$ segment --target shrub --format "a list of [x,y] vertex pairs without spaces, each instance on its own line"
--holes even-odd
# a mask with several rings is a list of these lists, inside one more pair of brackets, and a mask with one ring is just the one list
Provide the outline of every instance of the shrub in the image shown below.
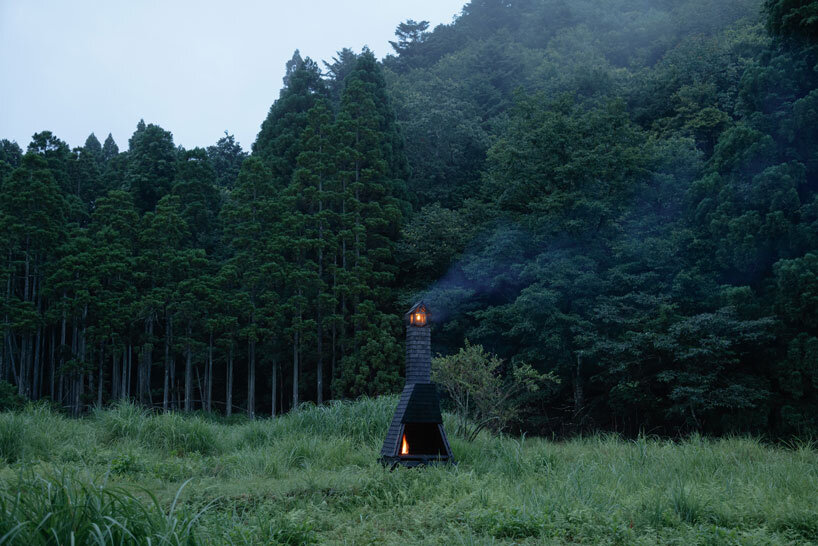
[[558,383],[559,379],[551,373],[544,375],[538,373],[528,364],[517,365],[503,374],[503,361],[495,355],[486,352],[481,345],[471,345],[467,339],[464,346],[456,355],[435,358],[432,362],[432,378],[444,388],[453,401],[458,420],[457,433],[463,435],[471,442],[485,428],[499,432],[505,429],[512,420],[517,416],[521,401],[519,397],[522,393],[537,391],[545,382]]
[[0,380],[0,411],[5,411],[18,409],[22,407],[25,402],[24,398],[19,395],[15,386],[4,380]]

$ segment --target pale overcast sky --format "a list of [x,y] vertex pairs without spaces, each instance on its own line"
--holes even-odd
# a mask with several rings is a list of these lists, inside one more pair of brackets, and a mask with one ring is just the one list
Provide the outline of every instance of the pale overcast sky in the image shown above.
[[451,22],[467,0],[314,0],[286,1],[238,0],[229,1],[199,0],[0,0],[0,137],[15,140],[25,150],[33,133],[49,129],[72,147],[81,146],[92,131],[102,142],[110,131],[122,151],[127,149],[127,141],[140,118],[172,131],[175,143],[189,148],[214,144],[228,129],[248,151],[272,102],[279,96],[285,64],[295,49],[317,61],[329,60],[337,50],[347,46],[357,51],[367,44],[380,59],[392,50],[388,43],[401,20],[430,20],[430,27]]

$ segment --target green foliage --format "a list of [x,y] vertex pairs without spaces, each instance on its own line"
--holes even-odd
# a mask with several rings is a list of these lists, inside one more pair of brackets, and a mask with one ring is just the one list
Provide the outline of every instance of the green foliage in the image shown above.
[[262,528],[262,540],[266,543],[296,546],[314,544],[318,543],[317,535],[313,526],[309,520],[297,521],[293,521],[294,518],[281,517],[269,522],[265,522]]
[[397,249],[402,267],[403,281],[411,286],[417,286],[418,281],[426,277],[439,277],[445,274],[451,262],[462,253],[474,233],[469,224],[467,215],[459,210],[453,210],[442,207],[438,204],[425,206],[415,213],[410,222],[404,224]]
[[21,161],[23,153],[19,145],[15,142],[10,141],[6,139],[2,139],[0,142],[0,160],[5,162],[12,168],[18,167]]
[[[38,408],[11,415],[24,419],[21,441],[29,454],[10,465],[0,461],[0,538],[11,544],[69,544],[72,531],[76,543],[201,544],[430,542],[439,543],[527,542],[636,543],[788,544],[814,542],[818,509],[814,493],[818,483],[816,447],[809,441],[778,448],[748,437],[661,439],[643,436],[629,441],[613,435],[596,435],[563,441],[482,434],[472,442],[454,432],[455,415],[443,414],[458,466],[388,470],[377,463],[377,455],[398,397],[390,396],[316,406],[308,403],[284,417],[230,423],[223,419],[179,416],[180,421],[207,428],[223,447],[217,452],[197,453],[139,435],[156,417],[132,405],[101,411],[89,418],[72,419]],[[117,419],[127,419],[131,431],[111,443],[105,434]],[[51,438],[47,448],[32,449],[32,438]]]
[[154,124],[145,125],[141,120],[137,129],[129,141],[128,165],[124,183],[126,188],[133,194],[136,207],[141,213],[152,211],[162,196],[169,192],[172,186],[176,167],[176,150],[171,133]]
[[485,190],[491,196],[500,210],[523,214],[538,213],[536,221],[549,223],[538,227],[538,231],[563,231],[574,236],[582,236],[588,232],[607,229],[616,221],[632,195],[639,188],[646,160],[642,151],[644,137],[630,122],[622,103],[612,103],[586,112],[566,98],[555,104],[544,104],[542,97],[520,100],[507,132],[489,151],[487,157],[489,164]]
[[404,350],[403,344],[396,340],[396,322],[388,317],[382,316],[380,321],[356,333],[359,345],[355,354],[345,357],[341,362],[341,371],[333,386],[339,392],[351,397],[366,395],[372,396],[383,393],[391,393],[399,390],[402,382],[398,366]]
[[[507,371],[503,370],[503,361],[494,355],[486,353],[481,345],[471,345],[466,339],[466,345],[456,354],[445,357],[437,357],[432,362],[432,379],[442,386],[455,405],[458,422],[457,432],[472,442],[484,427],[501,433],[519,414],[521,403],[519,396],[526,392],[535,392],[547,383],[559,383],[559,379],[552,374],[544,375],[538,374],[529,364],[517,364]],[[505,371],[505,377],[501,374]]]
[[181,213],[190,235],[187,246],[212,251],[216,244],[216,223],[221,203],[216,183],[214,170],[209,161],[207,152],[200,148],[179,153],[177,160],[176,176],[172,191],[180,200]]
[[789,322],[801,325],[810,332],[818,332],[818,323],[814,311],[818,302],[818,255],[809,252],[801,258],[790,260],[781,260],[775,264],[775,276],[777,287],[777,293],[778,311],[783,318]]
[[[116,544],[120,543],[181,545],[197,543],[194,526],[205,510],[190,514],[177,511],[177,501],[184,484],[167,511],[151,493],[146,501],[119,487],[112,487],[103,482],[89,481],[70,472],[58,472],[43,476],[29,471],[19,477],[11,490],[0,491],[0,511],[4,515],[0,520],[0,531],[4,544]],[[10,493],[15,490],[24,491],[24,495]]]
[[[606,426],[635,433],[643,427],[714,431],[775,429],[781,434],[808,431],[813,398],[811,364],[808,281],[798,281],[790,263],[814,252],[815,147],[811,139],[815,54],[804,40],[788,40],[786,49],[764,33],[753,2],[713,5],[697,2],[643,6],[582,2],[501,3],[472,1],[453,25],[440,26],[413,46],[412,67],[391,58],[399,117],[412,132],[408,149],[419,202],[441,200],[452,212],[426,207],[407,222],[401,247],[410,275],[405,276],[445,319],[434,339],[451,353],[467,335],[513,363],[527,362],[541,373],[551,372],[562,380],[559,388],[526,396],[523,417],[527,431],[556,432]],[[436,150],[464,150],[478,132],[443,133],[475,119],[490,142],[478,172],[454,183],[452,176],[429,183],[432,175],[460,165],[458,152],[440,157]],[[808,30],[808,3],[767,2],[765,9],[776,26],[783,20]],[[452,246],[458,228],[440,228],[437,217],[459,225],[464,217],[474,224],[465,242]],[[448,201],[464,188],[478,199]],[[434,109],[460,112],[444,122]]]
[[812,0],[767,0],[764,7],[767,12],[767,27],[772,34],[786,39],[803,39],[814,42],[818,29],[818,3]]
[[297,157],[300,152],[299,145],[302,131],[306,125],[308,112],[314,105],[316,100],[326,93],[324,84],[320,77],[320,71],[316,63],[309,58],[302,59],[297,49],[292,58],[287,64],[283,88],[279,97],[271,107],[252,148],[253,154],[261,159],[270,171],[279,189],[287,184],[295,167]]
[[0,411],[7,411],[21,408],[25,402],[24,398],[18,394],[17,389],[10,383],[0,379]]
[[215,145],[207,147],[207,154],[216,176],[216,183],[219,188],[230,190],[232,189],[238,176],[242,163],[248,154],[244,152],[238,142],[236,142],[234,136],[225,132],[225,136],[219,139]]
[[[520,410],[503,421],[530,433],[559,434],[594,430],[727,433],[753,431],[778,436],[815,434],[816,426],[814,279],[818,234],[818,56],[814,41],[815,2],[802,0],[670,1],[593,0],[470,1],[452,23],[430,29],[426,21],[407,20],[398,26],[392,54],[379,62],[371,51],[339,50],[322,75],[317,64],[296,52],[285,68],[282,91],[272,105],[248,157],[229,133],[205,150],[175,147],[171,132],[142,120],[122,153],[110,135],[102,145],[94,134],[74,149],[47,130],[34,135],[25,155],[16,142],[0,141],[0,324],[0,377],[32,401],[47,397],[78,416],[90,407],[130,399],[168,411],[176,409],[277,414],[311,401],[392,392],[401,385],[402,331],[397,319],[405,306],[423,297],[435,311],[434,349],[454,356],[468,337],[506,363],[490,375],[503,383],[522,365],[560,382],[514,396]],[[157,444],[199,452],[209,436],[201,431],[178,432],[172,420],[155,420]],[[30,449],[9,449],[25,459]]]
[[22,458],[23,454],[25,430],[23,422],[13,414],[5,413],[0,415],[0,457],[8,463],[14,462]]
[[101,156],[102,160],[106,163],[110,161],[119,154],[119,149],[110,132],[103,143]]
[[182,456],[188,453],[218,453],[221,449],[220,442],[207,422],[199,417],[184,418],[177,413],[150,415],[135,405],[128,403],[120,403],[112,410],[98,413],[107,441],[112,443],[124,439],[134,439],[153,449],[161,449]]
[[499,511],[486,515],[484,523],[489,534],[494,537],[500,539],[514,539],[518,540],[522,539],[539,537],[545,529],[546,523],[545,519],[517,509],[512,509],[507,511]]

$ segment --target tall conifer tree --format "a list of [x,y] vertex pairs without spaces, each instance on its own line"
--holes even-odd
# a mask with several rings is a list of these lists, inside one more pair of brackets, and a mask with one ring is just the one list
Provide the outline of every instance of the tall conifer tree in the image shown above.
[[[385,89],[385,82],[373,54],[366,49],[358,58],[355,69],[346,78],[336,125],[336,165],[340,186],[340,265],[338,291],[341,295],[341,314],[349,318],[347,335],[352,343],[352,351],[344,361],[342,371],[336,382],[337,390],[348,395],[393,389],[399,380],[400,353],[395,349],[374,361],[361,355],[368,340],[384,335],[390,337],[395,333],[385,313],[394,315],[393,291],[391,287],[397,271],[394,255],[394,245],[398,235],[402,214],[403,176],[406,163]],[[388,348],[395,343],[383,343]]]
[[275,322],[275,298],[272,289],[281,270],[280,249],[274,244],[277,239],[275,230],[280,218],[279,192],[275,188],[271,174],[258,157],[252,157],[244,162],[230,199],[225,205],[222,212],[226,235],[231,240],[232,256],[228,262],[233,268],[243,300],[239,306],[242,310],[240,335],[247,341],[248,382],[247,393],[247,412],[251,418],[255,416],[256,373],[256,347],[258,342],[268,338],[270,323]]

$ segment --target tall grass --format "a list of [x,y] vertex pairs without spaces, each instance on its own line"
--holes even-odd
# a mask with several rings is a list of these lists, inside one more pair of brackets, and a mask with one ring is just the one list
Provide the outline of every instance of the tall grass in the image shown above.
[[[564,442],[480,435],[473,443],[456,436],[450,438],[458,465],[389,471],[375,462],[397,399],[386,397],[321,406],[305,405],[285,417],[230,423],[202,415],[154,414],[125,403],[82,420],[70,420],[36,407],[0,416],[0,480],[6,507],[11,498],[46,504],[42,483],[58,491],[63,475],[71,475],[72,498],[97,499],[76,518],[97,523],[101,532],[115,533],[98,522],[127,520],[130,533],[148,533],[154,543],[191,523],[190,543],[231,544],[338,542],[355,543],[542,543],[647,544],[666,543],[695,544],[810,543],[818,540],[818,453],[811,442],[778,448],[744,436],[710,440],[696,436],[678,442],[644,437],[629,442],[612,435],[597,435]],[[13,516],[30,534],[47,512],[30,508]],[[74,475],[78,468],[85,475],[109,476],[104,484]],[[185,525],[166,522],[175,499],[174,515]],[[197,518],[198,510],[212,502],[213,506]],[[176,495],[185,481],[192,480],[180,495]]]
[[15,462],[23,456],[24,450],[25,427],[21,419],[15,413],[2,413],[0,416],[0,458],[8,462]]
[[30,403],[21,412],[0,412],[0,459],[8,463],[24,459],[53,460],[56,456],[67,460],[77,459],[84,450],[95,443],[94,429],[79,421],[70,419],[55,413],[45,404]]
[[183,416],[177,413],[168,413],[152,414],[129,403],[120,403],[110,410],[96,412],[95,416],[102,430],[104,440],[111,443],[121,439],[130,439],[138,442],[144,447],[182,454],[192,452],[203,454],[219,453],[222,447],[213,424],[200,416]]
[[82,545],[147,544],[177,546],[196,543],[195,525],[205,510],[192,514],[185,510],[177,511],[177,504],[183,485],[166,511],[154,495],[147,493],[147,501],[139,498],[127,490],[85,479],[79,479],[71,473],[58,473],[44,476],[27,471],[12,483],[14,489],[3,489],[0,494],[0,544],[33,546],[38,545]]

